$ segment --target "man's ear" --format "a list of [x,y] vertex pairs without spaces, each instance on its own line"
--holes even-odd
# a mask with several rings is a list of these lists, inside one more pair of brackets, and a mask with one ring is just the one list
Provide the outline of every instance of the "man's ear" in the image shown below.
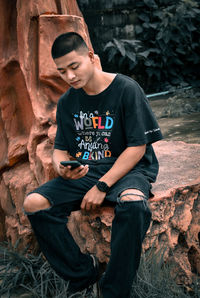
[[89,49],[88,55],[92,63],[96,62],[95,61],[94,56],[94,52],[90,50]]

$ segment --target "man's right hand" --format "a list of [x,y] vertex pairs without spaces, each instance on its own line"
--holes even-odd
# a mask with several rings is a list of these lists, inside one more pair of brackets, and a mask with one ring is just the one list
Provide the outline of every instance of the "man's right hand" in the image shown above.
[[70,165],[66,167],[64,166],[59,163],[59,166],[57,167],[58,171],[59,172],[57,173],[65,179],[79,179],[83,177],[87,174],[89,170],[89,166],[87,165],[82,165],[72,170]]

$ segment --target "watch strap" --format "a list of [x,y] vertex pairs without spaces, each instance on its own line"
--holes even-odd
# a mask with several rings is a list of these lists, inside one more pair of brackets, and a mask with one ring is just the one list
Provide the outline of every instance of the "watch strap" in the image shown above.
[[103,192],[107,193],[110,189],[110,188],[107,184],[106,182],[102,181],[98,181],[96,185],[98,189],[102,192]]

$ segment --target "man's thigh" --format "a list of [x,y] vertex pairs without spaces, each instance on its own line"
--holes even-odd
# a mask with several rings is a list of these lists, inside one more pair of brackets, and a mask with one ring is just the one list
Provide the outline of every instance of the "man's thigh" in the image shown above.
[[131,172],[118,181],[111,189],[106,198],[109,201],[119,202],[119,200],[127,201],[130,200],[143,200],[145,197],[146,201],[148,199],[150,195],[151,185],[148,180],[142,173],[136,172]]
[[85,194],[96,182],[91,179],[88,179],[86,176],[82,178],[75,180],[68,180],[61,178],[63,177],[58,177],[45,183],[29,193],[29,195],[35,193],[39,194],[44,197],[49,201],[52,206],[61,205],[68,203],[72,204],[77,202],[81,202],[83,197]]

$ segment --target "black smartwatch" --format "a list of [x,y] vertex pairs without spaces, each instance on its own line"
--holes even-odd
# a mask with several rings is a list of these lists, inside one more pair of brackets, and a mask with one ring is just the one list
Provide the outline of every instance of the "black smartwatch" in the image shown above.
[[98,181],[96,185],[98,189],[102,192],[108,193],[106,192],[108,192],[110,188],[106,183],[102,181]]

